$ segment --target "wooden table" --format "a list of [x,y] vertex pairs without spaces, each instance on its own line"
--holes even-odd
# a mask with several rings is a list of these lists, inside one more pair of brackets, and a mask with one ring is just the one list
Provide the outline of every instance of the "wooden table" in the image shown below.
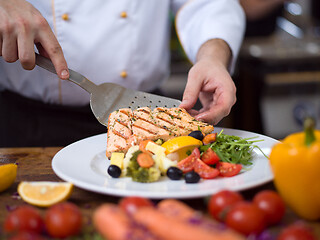
[[[18,184],[22,181],[63,181],[57,176],[56,176],[51,167],[51,162],[53,157],[62,147],[50,147],[48,148],[0,148],[0,164],[9,163],[14,163],[18,164],[18,169],[16,181],[9,189],[4,192],[0,193],[0,237],[3,223],[8,212],[8,209],[24,204],[23,200],[19,199],[16,194]],[[95,208],[103,203],[108,202],[118,203],[119,199],[120,198],[111,196],[99,194],[83,190],[79,188],[75,187],[69,200],[79,206],[85,218],[84,221],[90,225],[92,214]],[[263,189],[274,189],[272,182],[261,186],[241,192],[249,201],[255,194]],[[202,211],[206,209],[206,198],[196,198],[198,199],[182,200],[194,208]],[[286,225],[300,219],[288,208],[286,214],[281,225]],[[320,240],[320,221],[314,222],[307,222],[315,231]],[[279,231],[280,227],[278,226],[271,229],[271,231]],[[39,209],[39,211],[43,213],[46,209]]]

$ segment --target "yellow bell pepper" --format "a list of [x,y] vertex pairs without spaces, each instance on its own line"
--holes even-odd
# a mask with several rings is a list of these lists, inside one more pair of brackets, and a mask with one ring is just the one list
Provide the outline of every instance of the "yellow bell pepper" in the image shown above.
[[272,148],[270,156],[270,162],[274,176],[274,182],[276,188],[284,200],[293,211],[302,218],[309,220],[316,220],[320,218],[320,131],[314,129],[315,122],[311,119],[306,119],[305,124],[305,131],[292,134],[286,137],[281,143],[277,144]]

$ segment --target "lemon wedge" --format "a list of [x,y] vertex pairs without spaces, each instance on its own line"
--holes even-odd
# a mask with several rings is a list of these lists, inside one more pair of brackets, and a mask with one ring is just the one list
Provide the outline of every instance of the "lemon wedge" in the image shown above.
[[16,178],[17,172],[17,165],[13,163],[8,163],[10,164],[5,164],[0,166],[0,192],[1,192],[9,188],[14,182]]
[[166,149],[165,153],[168,155],[176,155],[178,156],[178,160],[182,160],[188,156],[188,152],[192,152],[194,148],[198,147],[202,145],[202,141],[199,140],[190,136],[181,136],[168,140],[160,146]]
[[26,202],[33,205],[40,207],[48,207],[59,202],[65,201],[71,195],[73,188],[73,184],[66,182],[53,182],[42,181],[38,182],[21,182],[18,186],[18,192],[21,198]]

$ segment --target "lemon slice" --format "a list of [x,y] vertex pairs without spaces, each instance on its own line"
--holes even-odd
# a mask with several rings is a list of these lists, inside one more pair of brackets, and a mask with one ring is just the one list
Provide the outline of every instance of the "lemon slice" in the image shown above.
[[192,152],[194,148],[198,147],[202,145],[202,141],[199,140],[190,136],[181,136],[169,140],[162,144],[161,146],[167,150],[164,152],[168,155],[177,155],[178,159],[178,160],[182,160],[188,156],[188,152]]
[[0,192],[1,192],[9,188],[14,182],[16,178],[17,172],[17,165],[12,163],[8,164],[2,165],[0,167]]
[[73,184],[66,182],[43,182],[21,182],[18,186],[18,192],[21,198],[26,202],[33,205],[40,207],[47,207],[62,201],[68,199],[72,192],[73,188]]

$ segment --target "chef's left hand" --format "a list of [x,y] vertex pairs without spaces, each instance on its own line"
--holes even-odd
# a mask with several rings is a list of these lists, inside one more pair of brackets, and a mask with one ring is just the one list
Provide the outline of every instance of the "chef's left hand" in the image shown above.
[[[180,107],[184,108],[197,119],[213,124],[217,124],[222,119],[230,113],[232,107],[236,101],[236,87],[227,69],[231,57],[231,52],[227,44],[222,40],[211,40],[204,44],[200,49],[197,57],[197,61],[189,71],[187,84],[183,95],[183,99]],[[198,98],[203,106],[199,111],[192,109],[196,103]]]

